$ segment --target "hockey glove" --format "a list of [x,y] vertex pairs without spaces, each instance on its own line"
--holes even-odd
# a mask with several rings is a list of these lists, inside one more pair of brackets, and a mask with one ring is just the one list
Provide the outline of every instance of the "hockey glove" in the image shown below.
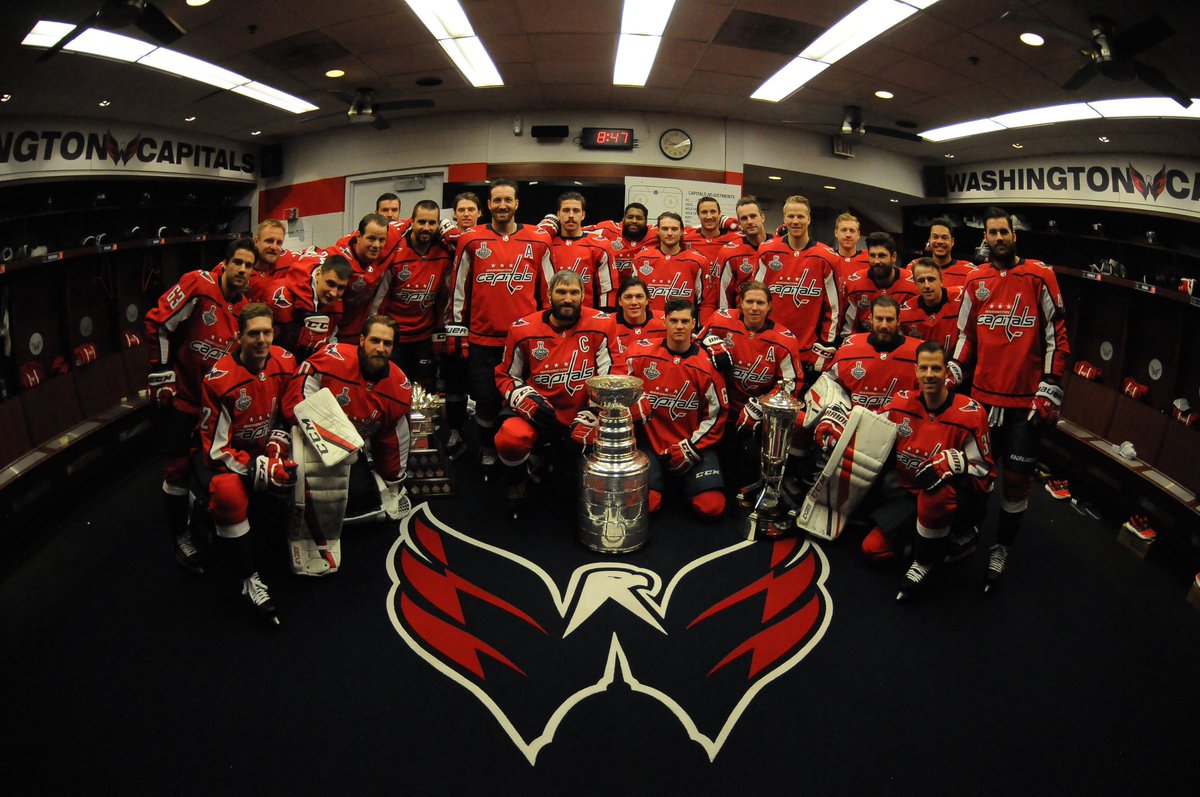
[[733,363],[731,352],[724,339],[713,333],[703,338],[701,345],[706,349],[713,364],[719,371],[726,372],[732,369]]
[[274,459],[286,459],[290,457],[291,441],[291,436],[290,432],[280,429],[275,429],[270,432],[264,450],[267,457]]
[[964,379],[964,374],[961,364],[954,360],[948,360],[946,363],[946,372],[945,383],[948,388],[952,389],[957,387],[963,383]]
[[551,232],[555,235],[561,235],[561,223],[556,214],[548,213],[542,219],[537,226],[542,229]]
[[758,429],[764,417],[764,412],[758,397],[750,397],[742,409],[737,420],[736,431],[740,433],[745,432],[752,432]]
[[965,454],[959,449],[946,449],[941,451],[934,457],[919,468],[914,475],[914,482],[919,488],[928,493],[936,491],[946,481],[956,476],[964,474],[967,469]]
[[305,316],[300,326],[297,342],[297,348],[309,351],[314,351],[327,343],[331,342],[331,323],[329,315],[319,314]]
[[812,345],[812,352],[816,356],[816,360],[813,366],[814,370],[819,373],[824,372],[836,353],[838,347],[817,342]]
[[466,326],[460,325],[447,325],[445,329],[445,351],[447,355],[459,357],[465,359],[469,356],[468,330]]
[[253,460],[253,490],[260,492],[283,489],[291,486],[295,483],[297,463],[290,460],[260,455]]
[[437,236],[439,240],[445,243],[447,239],[448,234],[457,229],[456,223],[450,219],[442,219],[439,223]]
[[652,405],[647,395],[643,392],[635,403],[630,407],[631,417],[634,423],[640,424],[649,420],[652,414]]
[[583,410],[578,413],[570,426],[569,433],[572,440],[581,446],[593,445],[598,437],[598,418],[595,413],[589,410]]
[[152,371],[148,376],[148,385],[150,397],[160,409],[167,409],[173,406],[174,399],[176,392],[176,373],[172,370]]
[[1028,420],[1043,423],[1047,423],[1052,426],[1057,422],[1063,397],[1063,389],[1059,386],[1045,381],[1041,381],[1031,404]]
[[551,424],[557,419],[553,409],[546,399],[531,386],[523,385],[516,388],[510,393],[509,402],[511,409],[519,415],[532,423],[545,425]]
[[681,473],[685,472],[701,459],[689,439],[683,439],[668,447],[661,455],[667,462],[668,469],[674,472]]
[[412,504],[402,480],[392,481],[384,480],[384,490],[381,496],[381,507],[388,520],[393,521],[401,520],[411,512]]
[[741,228],[736,217],[721,216],[719,222],[720,229],[725,232],[732,232],[737,231]]
[[834,448],[844,431],[849,418],[847,411],[840,405],[835,404],[827,407],[821,419],[814,429],[814,440],[824,451],[829,452]]

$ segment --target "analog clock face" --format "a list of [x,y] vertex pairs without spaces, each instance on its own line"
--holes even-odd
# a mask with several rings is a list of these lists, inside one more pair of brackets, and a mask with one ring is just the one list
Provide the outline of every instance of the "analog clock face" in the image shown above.
[[692,140],[688,133],[680,129],[668,129],[660,137],[660,148],[663,154],[670,159],[677,160],[684,158],[689,154],[692,148]]

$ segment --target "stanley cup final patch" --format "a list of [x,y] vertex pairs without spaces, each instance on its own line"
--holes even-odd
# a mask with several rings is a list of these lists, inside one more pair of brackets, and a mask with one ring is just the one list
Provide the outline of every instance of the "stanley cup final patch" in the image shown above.
[[495,717],[497,736],[506,736],[532,766],[571,710],[611,688],[630,689],[658,701],[678,719],[680,733],[702,747],[710,761],[716,758],[746,709],[775,680],[792,672],[822,639],[831,621],[832,603],[825,585],[830,566],[821,550],[806,539],[791,537],[769,543],[742,541],[687,562],[674,573],[660,572],[625,562],[608,560],[584,564],[557,581],[535,562],[442,524],[423,503],[405,518],[387,563],[391,584],[386,607],[393,626],[408,647],[437,674],[461,686]]

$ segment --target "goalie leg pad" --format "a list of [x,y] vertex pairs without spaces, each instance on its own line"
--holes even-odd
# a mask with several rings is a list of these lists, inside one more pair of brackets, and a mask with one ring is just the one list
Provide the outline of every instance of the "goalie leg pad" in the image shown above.
[[851,399],[844,387],[839,383],[827,372],[822,374],[804,394],[804,409],[802,415],[803,426],[810,429],[818,423],[827,407],[834,404],[840,404],[848,415],[851,409]]
[[839,536],[847,520],[880,474],[893,446],[896,435],[896,424],[861,407],[854,407],[845,430],[813,487],[807,495],[796,522],[799,528],[821,538],[832,540]]
[[294,507],[288,535],[292,571],[299,575],[326,575],[337,571],[340,566],[340,540],[348,493],[350,468],[354,458],[344,460],[333,466],[326,466],[311,447],[300,445],[300,430],[293,431],[293,450],[304,452],[298,459],[298,466]]

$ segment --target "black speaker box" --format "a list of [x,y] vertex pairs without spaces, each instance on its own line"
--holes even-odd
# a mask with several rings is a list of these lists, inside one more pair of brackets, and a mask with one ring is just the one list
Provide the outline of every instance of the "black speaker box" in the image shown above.
[[536,139],[549,138],[566,138],[569,134],[569,127],[566,125],[534,125],[530,127],[532,137]]
[[263,178],[273,178],[281,176],[284,168],[283,163],[282,145],[277,143],[264,146],[260,148],[260,176]]

